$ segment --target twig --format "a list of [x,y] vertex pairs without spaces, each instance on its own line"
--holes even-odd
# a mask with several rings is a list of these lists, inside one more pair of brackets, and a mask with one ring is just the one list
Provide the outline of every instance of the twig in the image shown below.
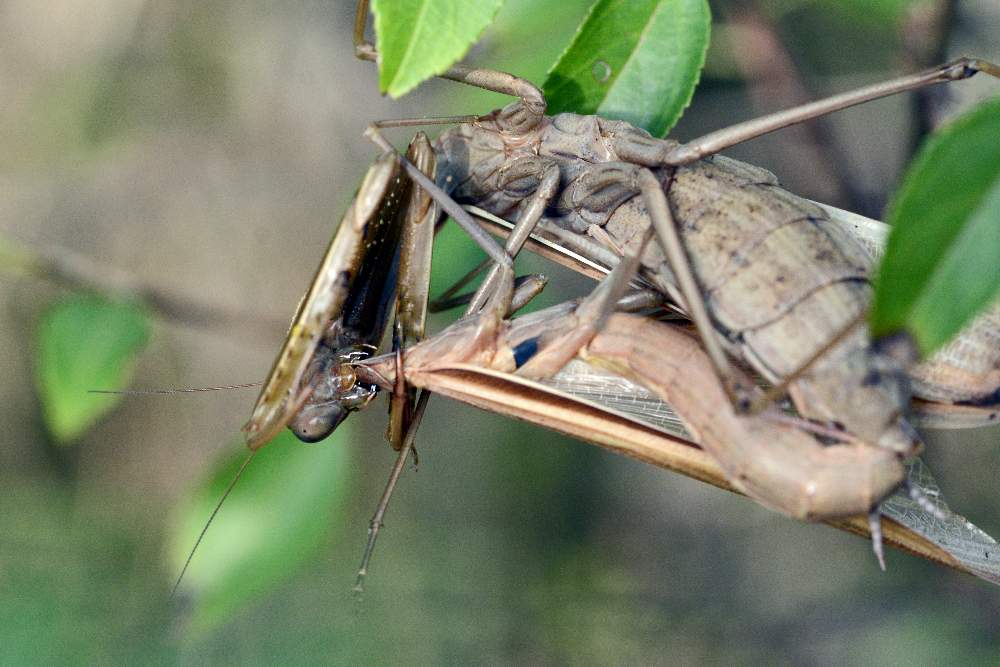
[[98,262],[66,248],[51,245],[43,250],[34,249],[0,235],[0,271],[16,276],[45,280],[73,290],[83,290],[121,297],[141,300],[164,318],[203,328],[224,328],[250,335],[256,332],[267,332],[282,328],[283,324],[277,320],[244,311],[236,311],[214,304],[169,294],[146,283],[130,273]]
[[[958,0],[942,0],[934,5],[915,4],[908,12],[901,24],[902,39],[904,48],[904,59],[906,67],[916,71],[947,61],[949,37],[958,15]],[[915,91],[911,99],[912,130],[909,140],[909,156],[913,156],[925,139],[937,126],[937,112],[942,93],[939,89],[929,87]]]

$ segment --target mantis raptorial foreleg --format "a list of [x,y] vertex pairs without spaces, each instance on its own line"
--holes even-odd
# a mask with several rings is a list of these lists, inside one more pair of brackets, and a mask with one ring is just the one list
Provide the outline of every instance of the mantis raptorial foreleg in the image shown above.
[[[435,217],[438,206],[450,215],[485,251],[497,266],[473,299],[470,310],[482,308],[489,294],[493,294],[488,308],[504,316],[510,308],[511,291],[494,287],[513,283],[512,255],[516,253],[530,233],[559,183],[559,172],[549,161],[524,159],[504,166],[500,171],[499,188],[528,180],[531,188],[523,215],[506,251],[498,246],[447,193],[435,183],[434,173],[428,175],[414,159],[399,155],[380,133],[379,127],[413,124],[403,121],[374,123],[365,134],[390,155],[417,186],[416,196],[425,198],[409,206],[428,209],[424,217]],[[318,388],[331,386],[338,391],[346,384],[353,390],[355,381],[337,375],[331,383],[323,378],[330,375],[326,360],[311,360],[319,338],[314,325],[303,331],[298,315],[289,335],[289,342],[305,341],[292,346],[287,342],[263,393],[247,430],[257,447],[264,443],[263,435],[271,436],[303,407],[318,414],[306,418],[317,434],[329,432],[342,419],[338,406],[337,419],[331,419],[325,395],[320,404],[306,406]],[[490,70],[473,70],[457,67],[445,73],[443,77],[518,97],[519,101],[492,115],[491,119],[514,131],[532,131],[544,117],[545,105],[541,92],[531,83],[508,74]],[[429,394],[422,395],[411,419],[408,407],[412,396],[401,383],[394,386],[389,440],[400,450],[399,459],[372,522],[358,581],[360,588],[388,502],[405,460],[412,448],[413,436]],[[394,336],[399,347],[418,337],[423,328],[422,313],[427,294],[417,294],[410,307],[421,312],[419,316],[402,308]],[[404,237],[402,249],[413,255],[411,272],[404,260],[404,272],[411,282],[418,273],[424,280],[430,268],[426,245],[414,246]],[[356,51],[359,57],[373,61],[377,56],[374,48],[362,41],[367,15],[367,1],[359,3],[355,32]],[[300,310],[316,320],[315,296],[307,296]],[[307,383],[302,383],[306,364],[315,369]],[[331,262],[325,261],[318,275],[324,275]],[[260,425],[267,410],[266,429]],[[325,293],[314,288],[309,295]],[[423,227],[433,229],[433,221]],[[450,174],[441,178],[447,184]],[[279,390],[272,385],[281,382]]]
[[[425,333],[434,230],[440,208],[427,191],[417,184],[413,189],[407,206],[405,222],[400,239],[396,317],[393,329],[393,348],[401,365],[402,350],[423,339]],[[404,439],[413,417],[412,409],[416,399],[415,392],[400,381],[393,390],[390,403],[387,439],[396,451],[403,449]],[[436,158],[434,152],[428,147],[412,154],[412,162],[419,171],[433,178],[436,172]]]
[[[499,266],[501,276],[512,276],[513,268],[509,255],[434,183],[435,154],[423,133],[416,136],[406,158],[398,154],[373,127],[369,133],[386,150],[369,171],[335,235],[309,289],[300,304],[285,341],[244,430],[249,448],[255,452],[288,424],[303,441],[325,439],[350,412],[365,405],[375,393],[371,387],[357,382],[350,365],[373,353],[381,339],[388,310],[396,285],[389,279],[396,274],[390,267],[401,254],[402,274],[408,283],[397,302],[396,346],[403,346],[422,337],[430,266],[430,242],[440,206],[453,215]],[[390,442],[401,451],[401,460],[409,452],[422,407],[410,414],[411,393],[401,384],[393,393]]]

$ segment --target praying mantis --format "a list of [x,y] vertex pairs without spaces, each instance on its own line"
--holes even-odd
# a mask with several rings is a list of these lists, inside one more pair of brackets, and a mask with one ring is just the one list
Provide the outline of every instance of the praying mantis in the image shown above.
[[[1000,329],[1000,303],[983,312],[950,343],[929,358],[908,369],[914,395],[910,419],[918,426],[937,429],[961,429],[989,426],[1000,420],[1000,401],[997,396],[1000,386],[1000,347],[996,343],[997,333]],[[592,238],[553,228],[550,233],[539,229],[527,242],[527,248],[562,265],[598,280],[606,276],[619,258],[596,245]],[[817,204],[827,213],[831,222],[863,247],[872,267],[883,254],[890,227],[882,222],[822,204]],[[513,224],[477,207],[467,207],[488,229],[499,235],[508,234]]]
[[[909,399],[894,359],[880,360],[875,382],[864,333],[850,326],[864,309],[867,272],[856,249],[830,231],[808,240],[787,240],[789,248],[808,248],[813,259],[829,260],[829,265],[817,271],[805,261],[813,294],[829,286],[836,298],[802,309],[814,311],[791,325],[781,312],[777,336],[753,344],[739,327],[722,327],[740,335],[719,341],[720,312],[703,303],[706,255],[693,251],[675,231],[673,217],[682,229],[695,215],[693,194],[711,180],[740,188],[752,186],[779,192],[768,172],[719,157],[706,158],[736,143],[811,117],[882,96],[984,71],[997,75],[996,65],[966,59],[928,72],[899,79],[724,130],[683,145],[656,140],[626,124],[571,114],[546,117],[544,97],[531,83],[501,72],[453,67],[443,77],[519,97],[518,101],[499,111],[461,124],[438,140],[429,150],[413,147],[407,160],[395,154],[374,125],[368,133],[385,151],[364,182],[302,304],[246,429],[249,446],[255,451],[284,426],[299,420],[296,432],[309,440],[321,439],[352,409],[362,406],[371,397],[370,387],[360,387],[351,368],[370,354],[378,336],[349,341],[346,354],[339,347],[345,304],[366,303],[360,280],[377,270],[366,264],[367,230],[423,208],[423,222],[436,219],[438,205],[449,213],[486,249],[497,266],[471,301],[469,313],[478,313],[489,298],[503,298],[497,284],[511,277],[511,260],[537,225],[549,230],[548,210],[555,209],[573,231],[644,219],[656,229],[659,256],[649,261],[635,254],[657,278],[655,286],[681,304],[694,320],[724,389],[739,409],[749,408],[753,389],[728,360],[723,342],[777,383],[788,377],[801,412],[844,424],[847,430],[899,458],[916,452],[920,444],[900,419]],[[789,312],[808,297],[771,293],[756,286],[764,282],[799,284],[795,278],[747,275],[750,285],[734,293],[728,304],[751,317],[769,303]],[[458,203],[480,205],[493,213],[517,213],[517,226],[504,249],[492,245]],[[782,207],[790,217],[772,219],[777,226],[794,230],[796,221],[824,220],[821,210],[783,196],[743,205]],[[545,370],[553,372],[588,343],[611,313],[599,312],[591,331],[563,342]],[[789,329],[814,326],[807,339],[826,343],[788,356]],[[392,443],[405,453],[404,431],[409,435],[419,418],[408,417],[405,405],[398,412]],[[408,328],[401,316],[396,338],[402,343],[395,364],[405,364],[405,342],[420,338],[422,326]],[[359,57],[375,60],[378,52],[362,40],[366,3],[361,2],[358,12],[362,33],[356,35]],[[624,272],[606,286],[605,308],[624,292],[630,275]],[[624,253],[640,239],[649,233],[641,230],[616,244]],[[401,299],[403,313],[420,311],[420,299]],[[769,263],[735,254],[728,260],[765,267]],[[669,198],[691,196],[683,215],[675,214],[678,202]],[[399,264],[406,266],[413,254],[402,243]],[[417,190],[423,204],[398,205]],[[740,303],[748,291],[758,294],[764,301]],[[403,406],[406,393],[397,380],[394,395]],[[382,286],[374,303],[385,306],[387,286]],[[826,368],[829,374],[818,381],[808,374]],[[400,279],[400,292],[420,282]],[[495,312],[507,312],[512,304],[503,300]],[[830,517],[849,510],[843,506],[830,511]],[[847,410],[839,402],[846,398],[855,401]],[[664,264],[677,283],[665,278]],[[867,506],[879,503],[874,491]]]
[[[771,509],[806,521],[821,518],[839,528],[870,535],[877,546],[882,538],[882,522],[865,523],[861,516],[876,502],[887,517],[886,542],[996,583],[1000,583],[994,540],[948,509],[925,466],[916,459],[904,474],[901,461],[887,450],[857,442],[824,446],[821,440],[781,414],[739,415],[729,404],[708,358],[689,332],[671,323],[617,312],[564,369],[552,377],[535,377],[519,372],[532,357],[545,354],[545,347],[569,330],[586,325],[589,298],[582,303],[568,302],[506,322],[495,309],[465,318],[408,351],[405,364],[407,382],[487,410],[524,419],[615,451],[749,496]],[[360,363],[358,373],[373,383],[390,389],[398,381],[395,360],[390,354]],[[920,493],[891,495],[904,478],[906,487]]]

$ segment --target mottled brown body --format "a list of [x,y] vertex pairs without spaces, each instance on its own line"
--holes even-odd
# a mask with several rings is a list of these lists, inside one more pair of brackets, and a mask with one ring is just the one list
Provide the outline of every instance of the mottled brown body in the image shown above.
[[[580,249],[596,246],[620,256],[636,245],[652,224],[637,184],[640,170],[651,169],[664,188],[714,327],[726,346],[771,381],[778,381],[805,364],[812,355],[858,317],[870,302],[869,262],[862,248],[829,219],[823,208],[781,189],[772,173],[719,155],[677,168],[659,166],[677,143],[656,139],[626,123],[573,114],[545,117],[533,131],[516,135],[505,132],[493,121],[464,125],[442,135],[435,147],[442,159],[438,182],[459,201],[476,205],[504,218],[515,219],[545,170],[557,167],[561,182],[538,227],[563,242],[572,236]],[[907,454],[914,452],[915,440],[901,417],[910,399],[904,375],[892,362],[871,352],[866,332],[860,328],[818,360],[790,389],[797,406],[804,415],[839,423],[864,440]],[[672,272],[658,246],[652,243],[642,259],[642,275],[665,293],[678,300]]]
[[934,354],[928,363],[920,364],[911,371],[915,392],[921,397],[936,401],[980,405],[1000,403],[1000,302],[993,307],[982,313],[957,337]]
[[[949,404],[963,403],[967,406],[991,406],[1000,411],[1000,310],[1000,300],[990,308],[981,313],[950,342],[937,351],[929,358],[910,369],[914,395],[925,400]],[[825,210],[863,246],[873,265],[879,261],[883,255],[890,227],[882,222],[830,207],[823,206]],[[974,425],[995,423],[998,418],[991,410],[983,410]],[[969,421],[960,419],[949,420],[938,418],[933,423],[940,427],[958,426]],[[942,418],[948,414],[947,406],[940,406]],[[951,410],[957,418],[962,410]]]
[[[606,368],[643,385],[674,408],[698,443],[716,460],[734,487],[765,505],[799,519],[813,520],[864,514],[898,486],[904,478],[903,466],[895,452],[858,443],[824,446],[815,437],[793,425],[775,421],[764,415],[738,415],[729,403],[709,361],[697,341],[681,328],[633,315],[615,314],[577,355],[586,362]],[[527,342],[540,351],[580,324],[575,303],[567,303],[507,322],[488,314],[463,320],[406,352],[406,381],[435,391],[439,372],[465,364],[510,373],[516,372],[519,352]],[[366,361],[358,372],[389,387],[394,382],[395,364],[391,356]]]

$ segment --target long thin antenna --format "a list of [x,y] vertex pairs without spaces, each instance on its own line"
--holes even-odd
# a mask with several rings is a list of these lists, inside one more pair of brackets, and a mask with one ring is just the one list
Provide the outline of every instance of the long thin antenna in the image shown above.
[[180,393],[186,393],[205,392],[235,389],[254,388],[262,386],[263,382],[248,383],[197,388],[157,389],[117,390],[108,390],[92,389],[87,391],[87,393],[96,394],[136,395],[164,395]]
[[232,480],[224,492],[201,531],[185,562],[179,575],[172,589],[170,597],[174,597],[195,553],[219,511],[222,505],[228,497],[241,477],[246,468],[259,450],[253,450],[243,462]]

